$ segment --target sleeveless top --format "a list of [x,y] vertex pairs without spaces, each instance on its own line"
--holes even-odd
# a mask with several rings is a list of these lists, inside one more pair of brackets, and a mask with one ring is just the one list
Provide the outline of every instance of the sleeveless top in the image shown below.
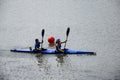
[[39,48],[40,46],[40,42],[36,42],[38,43],[35,43],[35,49]]
[[61,49],[61,44],[59,44],[56,46],[56,50],[60,51],[58,50]]

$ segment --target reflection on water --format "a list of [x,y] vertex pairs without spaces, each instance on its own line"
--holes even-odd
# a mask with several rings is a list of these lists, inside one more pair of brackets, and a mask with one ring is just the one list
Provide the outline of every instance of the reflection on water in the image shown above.
[[43,79],[48,80],[46,79],[55,80],[61,80],[59,79],[64,80],[74,80],[73,74],[70,73],[73,72],[70,60],[71,59],[67,56],[69,55],[60,54],[54,55],[56,54],[51,55],[47,54],[46,56],[46,54],[40,55],[42,54],[37,54],[36,56],[38,63],[40,74],[41,72],[44,76],[43,75]]
[[[61,66],[64,62],[64,57],[68,55],[65,54],[56,54],[57,67],[60,63]],[[37,62],[38,60],[38,65],[40,66],[44,65],[45,60],[44,57],[46,55],[42,54],[36,54]]]
[[48,64],[48,62],[47,57],[43,54],[39,54],[41,53],[35,55],[37,56],[35,56],[37,59],[38,64],[37,62],[37,64],[39,68],[38,70],[39,70],[42,76],[42,79],[46,79],[46,76],[50,75],[50,71],[49,71],[51,66]]
[[37,54],[36,56],[39,64],[38,65],[42,64],[43,63],[43,59],[42,58],[43,54]]
[[58,65],[59,67],[59,63],[61,66],[64,62],[64,57],[67,55],[63,54],[58,54],[55,56],[57,56],[56,60],[58,63],[57,67]]

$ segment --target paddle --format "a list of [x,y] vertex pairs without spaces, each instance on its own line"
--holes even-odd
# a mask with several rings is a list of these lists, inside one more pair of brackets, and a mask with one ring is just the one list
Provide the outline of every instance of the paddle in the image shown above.
[[[68,39],[69,31],[70,33],[70,28],[68,26],[66,33],[66,40]],[[64,48],[65,50],[66,45],[66,41],[65,43]]]
[[[45,31],[46,30],[42,29],[42,34],[41,32],[42,38],[42,42],[43,40],[43,39]],[[41,50],[43,46],[43,42],[41,45]]]

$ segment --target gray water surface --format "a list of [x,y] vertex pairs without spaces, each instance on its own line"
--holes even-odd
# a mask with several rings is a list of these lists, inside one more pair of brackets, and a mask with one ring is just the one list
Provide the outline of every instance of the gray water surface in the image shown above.
[[[119,24],[120,18],[120,1],[118,0],[61,0],[6,0],[0,0],[0,80],[120,80],[120,28],[119,30],[120,22]],[[66,31],[67,27],[70,27],[70,33],[68,37],[67,48],[78,50],[87,50],[96,52],[97,54],[96,56],[84,55],[68,55],[64,56],[50,55],[32,54],[22,53],[14,53],[9,51],[10,49],[19,48],[23,48],[34,47],[34,39],[38,37],[41,41],[41,31],[43,28],[45,29],[44,44],[43,44],[46,49],[48,45],[47,37],[52,35],[56,38],[60,38],[63,42],[66,38]]]

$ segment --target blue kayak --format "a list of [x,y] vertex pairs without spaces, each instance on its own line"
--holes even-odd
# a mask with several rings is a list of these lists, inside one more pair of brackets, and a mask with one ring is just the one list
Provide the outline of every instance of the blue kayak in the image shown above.
[[[37,51],[28,49],[14,49],[9,51],[13,52],[17,52],[28,53],[36,53],[49,54],[58,54],[62,52],[59,52],[54,49],[50,49],[38,50]],[[64,48],[65,54],[86,54],[95,55],[97,53],[89,51],[77,50],[65,49]]]

